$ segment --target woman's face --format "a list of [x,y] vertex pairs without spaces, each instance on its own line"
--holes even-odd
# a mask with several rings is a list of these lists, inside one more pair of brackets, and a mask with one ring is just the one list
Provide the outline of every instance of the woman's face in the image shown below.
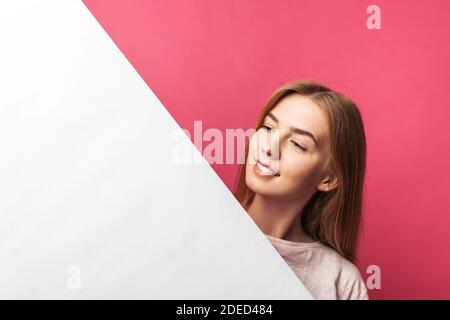
[[[309,98],[294,93],[284,98],[266,115],[262,127],[251,137],[246,165],[246,184],[254,193],[269,196],[276,196],[286,198],[295,198],[302,194],[310,197],[317,189],[327,191],[325,182],[327,177],[326,165],[329,158],[329,129],[325,113]],[[271,171],[259,166],[258,163],[263,165]]]

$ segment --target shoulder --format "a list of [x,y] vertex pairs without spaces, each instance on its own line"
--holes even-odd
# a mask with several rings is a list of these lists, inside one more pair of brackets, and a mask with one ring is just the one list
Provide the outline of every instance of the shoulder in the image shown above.
[[275,248],[302,281],[305,286],[316,299],[368,299],[367,290],[364,282],[356,266],[332,248],[319,242],[315,243],[296,243],[272,237],[267,237]]
[[335,286],[337,299],[361,299],[363,300],[368,299],[367,289],[363,279],[357,266],[334,250],[334,249],[324,245],[318,248],[321,256],[321,265],[320,267],[323,271],[328,273],[329,277],[333,279]]

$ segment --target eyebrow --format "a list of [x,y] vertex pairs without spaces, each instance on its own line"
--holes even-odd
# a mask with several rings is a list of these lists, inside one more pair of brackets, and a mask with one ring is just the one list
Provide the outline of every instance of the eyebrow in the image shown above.
[[[317,146],[319,145],[317,140],[314,135],[310,132],[299,128],[294,127],[290,127],[291,131],[296,133],[310,137],[314,142],[316,145]],[[267,115],[269,117],[274,121],[277,123],[279,123],[279,121],[273,114],[269,112]]]

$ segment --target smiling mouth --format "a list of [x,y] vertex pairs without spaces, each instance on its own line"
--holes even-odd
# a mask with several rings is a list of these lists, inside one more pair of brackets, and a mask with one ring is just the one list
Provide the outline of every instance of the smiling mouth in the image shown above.
[[262,164],[257,160],[255,160],[256,164],[256,165],[263,176],[264,175],[272,176],[276,177],[280,176],[279,172],[275,172],[275,171],[267,167]]

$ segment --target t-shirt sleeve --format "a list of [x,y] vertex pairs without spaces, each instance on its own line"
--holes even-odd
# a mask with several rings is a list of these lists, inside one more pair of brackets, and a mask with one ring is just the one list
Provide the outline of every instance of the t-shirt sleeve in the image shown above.
[[341,288],[338,293],[338,299],[343,300],[369,300],[368,292],[366,286],[362,277],[359,271],[356,266],[352,265],[348,266],[348,270],[345,274]]
[[365,285],[363,281],[362,280],[360,281],[355,281],[351,286],[346,288],[343,293],[342,295],[342,299],[351,300],[367,300],[369,299],[367,290]]

